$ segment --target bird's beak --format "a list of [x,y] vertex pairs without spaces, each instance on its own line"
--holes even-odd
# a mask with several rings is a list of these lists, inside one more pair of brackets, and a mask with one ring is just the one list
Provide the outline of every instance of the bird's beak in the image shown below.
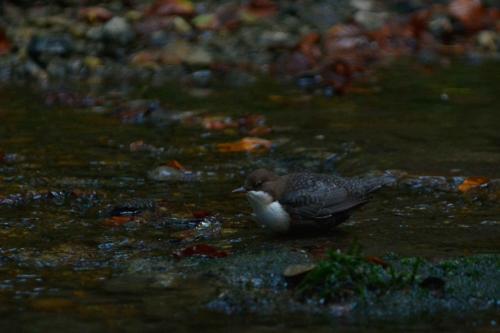
[[248,191],[244,188],[246,187],[240,187],[235,189],[231,192],[234,193],[244,193]]

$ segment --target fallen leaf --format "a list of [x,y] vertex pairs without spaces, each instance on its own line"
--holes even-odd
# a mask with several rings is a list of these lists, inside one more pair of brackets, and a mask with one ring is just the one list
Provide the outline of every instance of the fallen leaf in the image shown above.
[[114,227],[121,226],[125,224],[134,220],[134,217],[132,216],[112,216],[104,221],[104,224],[108,226]]
[[385,270],[385,268],[389,267],[389,264],[387,262],[380,258],[376,256],[366,256],[365,259],[368,262],[377,265],[382,266]]
[[301,53],[305,55],[309,61],[313,64],[315,64],[321,56],[321,50],[319,46],[320,39],[320,35],[314,32],[308,34],[299,42],[298,49]]
[[182,171],[188,171],[181,163],[176,160],[172,160],[166,165],[168,166],[175,169]]
[[278,5],[274,1],[268,0],[250,0],[248,4],[243,7],[241,14],[244,20],[249,21],[254,21],[258,19],[273,16],[277,13],[278,9]]
[[472,189],[488,183],[489,179],[488,178],[479,176],[480,177],[470,177],[464,180],[464,182],[458,186],[459,191],[464,192],[464,193],[469,191]]
[[145,147],[146,146],[143,140],[137,140],[139,141],[135,141],[129,144],[129,148],[131,152],[135,152],[147,150]]
[[8,39],[4,30],[0,27],[0,55],[4,55],[9,53],[11,49],[12,46],[10,41]]
[[198,256],[212,258],[222,258],[228,256],[228,253],[213,246],[206,244],[197,244],[195,245],[189,246],[181,250],[174,253],[174,256],[178,258],[190,257],[194,257]]
[[259,138],[253,137],[247,137],[237,141],[229,143],[222,143],[217,145],[218,152],[253,152],[258,151],[267,150],[271,149],[272,145],[271,141]]
[[104,22],[108,21],[113,17],[113,13],[107,9],[103,7],[95,6],[91,7],[88,7],[80,9],[79,13],[79,17],[91,23],[98,22]]
[[36,299],[31,302],[32,308],[37,311],[52,312],[59,312],[64,311],[69,309],[67,308],[75,307],[76,303],[68,299],[58,298],[45,298],[41,299]]
[[193,211],[192,214],[194,218],[201,219],[212,215],[211,213],[205,210],[196,210],[198,211]]
[[195,14],[195,10],[194,6],[191,1],[187,0],[156,0],[149,9],[148,12],[150,15],[169,16],[179,16],[190,17]]
[[264,136],[269,134],[272,132],[272,128],[268,127],[255,127],[249,131],[249,134],[253,136]]
[[156,52],[145,50],[141,51],[139,51],[131,55],[130,59],[130,63],[135,66],[145,68],[155,69],[159,68],[159,63],[161,55],[159,52]]
[[229,128],[234,128],[238,125],[229,117],[215,116],[207,116],[209,117],[204,117],[202,120],[202,125],[205,129],[212,130],[223,130]]
[[479,30],[484,23],[484,19],[485,9],[482,4],[480,0],[454,0],[449,3],[448,9],[451,15],[455,17],[463,23],[465,27],[471,30]]

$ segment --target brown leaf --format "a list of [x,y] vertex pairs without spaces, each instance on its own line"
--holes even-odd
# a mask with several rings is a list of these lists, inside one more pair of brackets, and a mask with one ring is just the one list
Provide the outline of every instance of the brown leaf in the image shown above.
[[269,134],[272,132],[272,128],[268,127],[256,127],[252,129],[247,133],[253,136],[264,136]]
[[268,17],[272,16],[276,14],[278,10],[278,5],[274,1],[270,0],[250,0],[250,2],[243,8],[242,13],[247,19],[251,20]]
[[201,219],[212,215],[209,211],[203,210],[196,210],[198,211],[193,211],[192,214],[194,218]]
[[223,130],[229,128],[234,128],[237,126],[235,122],[230,118],[229,117],[217,116],[207,116],[202,119],[202,125],[205,129],[212,130]]
[[389,267],[389,264],[387,262],[380,258],[376,256],[366,256],[365,259],[368,262],[377,265],[382,266],[385,270],[385,268]]
[[478,176],[480,177],[470,177],[464,180],[462,184],[458,186],[459,191],[464,192],[464,193],[469,191],[474,188],[478,187],[489,182],[489,178]]
[[271,141],[259,138],[253,137],[246,137],[238,141],[227,143],[222,143],[217,145],[218,152],[225,152],[223,153],[232,152],[253,152],[258,151],[267,150],[271,149],[272,145]]
[[59,312],[64,311],[76,306],[76,303],[68,299],[60,298],[44,298],[40,299],[36,299],[31,302],[32,308],[37,311],[50,312]]
[[109,20],[113,17],[113,13],[107,9],[103,7],[95,6],[91,7],[88,7],[80,9],[79,13],[79,17],[91,23],[98,22],[105,22]]
[[8,39],[4,30],[0,26],[0,55],[4,55],[9,53],[12,47],[11,43]]
[[134,220],[134,217],[132,216],[112,216],[104,221],[104,225],[114,227],[122,226],[123,225]]
[[318,33],[313,32],[303,37],[301,41],[299,42],[298,49],[301,53],[305,55],[308,60],[313,64],[317,63],[321,56],[321,50],[319,46],[320,36]]
[[148,10],[148,14],[152,15],[167,16],[179,16],[190,17],[195,14],[195,9],[191,1],[187,0],[156,0]]

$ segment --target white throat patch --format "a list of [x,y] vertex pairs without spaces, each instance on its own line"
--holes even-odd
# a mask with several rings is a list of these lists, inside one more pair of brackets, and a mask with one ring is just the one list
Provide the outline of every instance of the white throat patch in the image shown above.
[[268,227],[274,231],[280,232],[284,232],[288,230],[290,226],[290,215],[286,212],[278,201],[274,201],[270,195],[262,191],[247,191],[247,197],[254,212],[255,217],[258,222]]

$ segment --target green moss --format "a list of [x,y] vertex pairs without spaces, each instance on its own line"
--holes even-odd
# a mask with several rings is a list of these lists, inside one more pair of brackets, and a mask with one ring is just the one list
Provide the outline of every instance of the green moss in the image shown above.
[[391,265],[384,267],[384,265],[373,263],[368,260],[361,254],[361,250],[359,246],[353,246],[348,252],[344,253],[337,251],[330,251],[326,260],[320,262],[316,268],[308,274],[299,287],[300,294],[315,294],[328,300],[341,300],[353,296],[360,296],[364,298],[370,293],[382,294],[392,289],[400,289],[414,284],[415,282],[417,273],[422,262],[420,259],[410,258],[401,262],[401,266],[397,269]]

